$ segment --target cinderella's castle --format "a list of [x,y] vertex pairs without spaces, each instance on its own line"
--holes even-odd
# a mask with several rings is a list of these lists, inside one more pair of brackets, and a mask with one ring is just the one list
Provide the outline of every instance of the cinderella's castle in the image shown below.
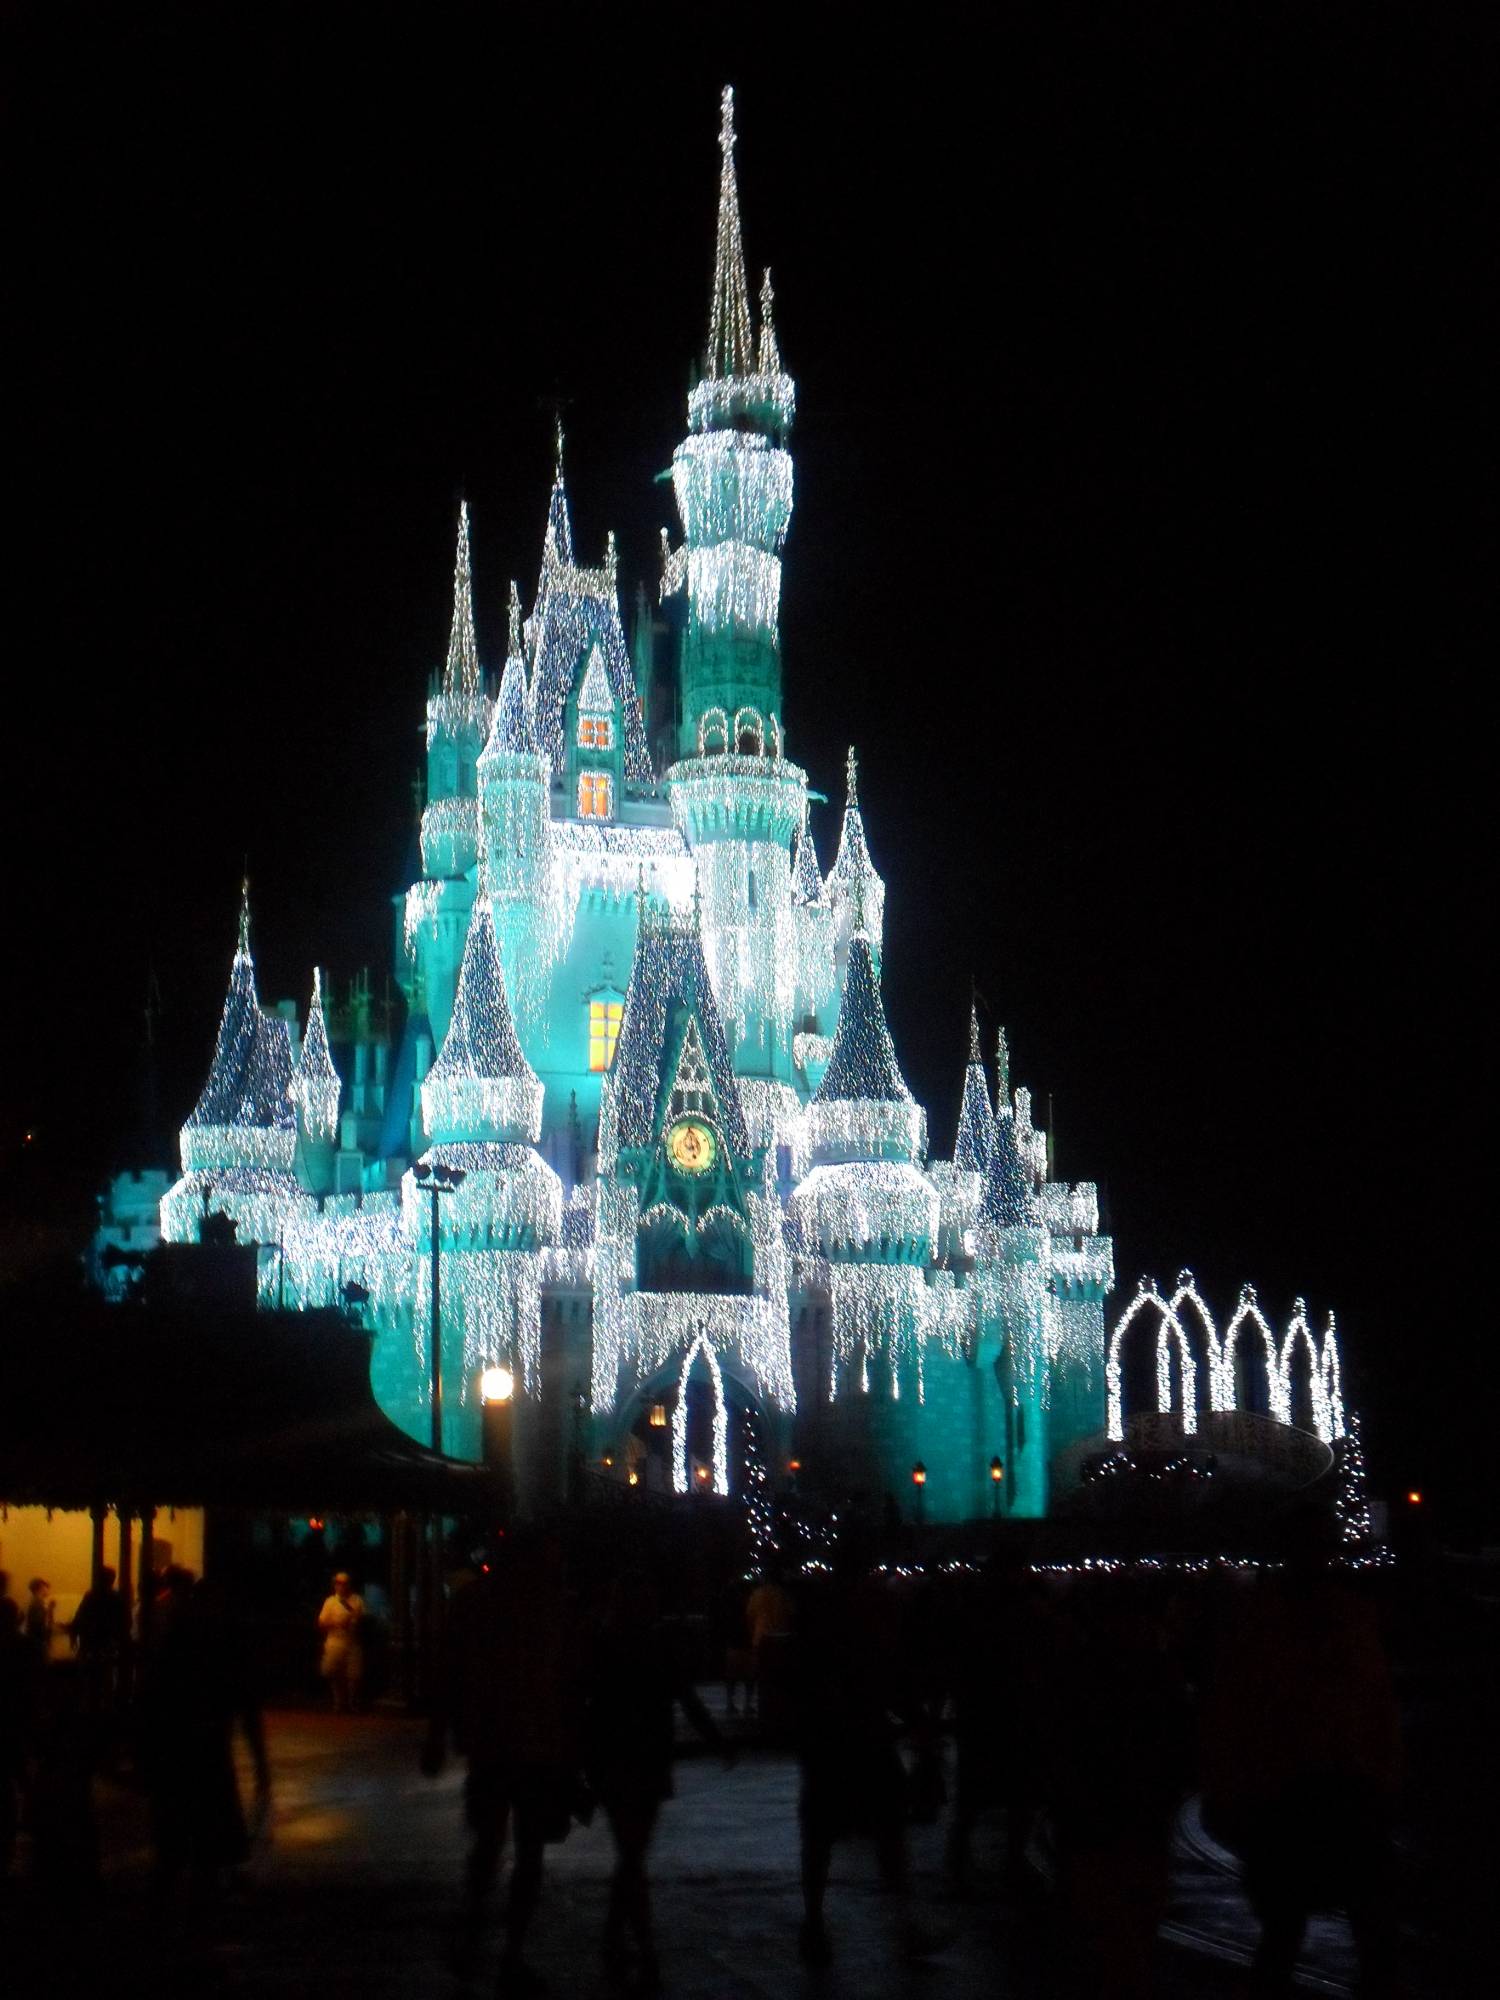
[[[926,1115],[908,1091],[882,1006],[885,892],[871,855],[850,752],[838,845],[825,875],[809,825],[809,776],[788,754],[778,620],[783,546],[792,514],[794,383],[780,360],[768,273],[753,318],[740,235],[730,92],[724,93],[716,254],[707,353],[671,469],[682,542],[664,542],[660,610],[640,608],[627,646],[612,537],[597,567],[575,553],[560,445],[530,615],[512,584],[507,657],[496,688],[475,650],[467,513],[460,512],[451,642],[427,704],[427,782],[419,877],[397,901],[395,956],[406,1021],[394,1040],[364,989],[330,1017],[316,974],[306,1023],[259,1005],[245,911],[210,1075],[181,1133],[182,1175],[160,1205],[163,1236],[191,1241],[214,1212],[259,1246],[262,1299],[294,1307],[346,1302],[371,1329],[373,1389],[386,1411],[415,1437],[432,1437],[435,1377],[444,1450],[480,1456],[482,1371],[501,1366],[515,1379],[514,1444],[522,1493],[544,1503],[578,1455],[629,1484],[727,1492],[739,1484],[747,1410],[772,1458],[815,1494],[920,1495],[930,1519],[1047,1511],[1050,1480],[1084,1440],[1119,1433],[1118,1357],[1107,1353],[1103,1303],[1115,1276],[1093,1186],[1057,1184],[1000,1040],[996,1100],[972,1018],[953,1160],[928,1158]],[[1157,1350],[1165,1397],[1192,1393],[1185,1345],[1174,1377],[1163,1319]]]

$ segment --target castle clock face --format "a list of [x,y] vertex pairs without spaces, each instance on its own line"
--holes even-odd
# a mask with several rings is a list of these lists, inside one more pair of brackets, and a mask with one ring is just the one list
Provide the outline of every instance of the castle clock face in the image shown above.
[[709,1172],[714,1166],[717,1150],[716,1138],[711,1128],[699,1119],[685,1118],[677,1121],[667,1133],[667,1151],[674,1165],[683,1173],[697,1175]]

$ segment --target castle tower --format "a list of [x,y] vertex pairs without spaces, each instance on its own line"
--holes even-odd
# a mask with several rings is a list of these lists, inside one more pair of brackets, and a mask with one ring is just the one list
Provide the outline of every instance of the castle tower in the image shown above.
[[324,1006],[320,970],[315,968],[305,1036],[293,1071],[289,1094],[296,1111],[298,1140],[298,1164],[303,1184],[316,1194],[325,1194],[334,1186],[341,1083],[331,1057]]
[[969,1050],[954,1151],[954,1166],[960,1172],[983,1176],[987,1174],[995,1146],[995,1118],[981,1051],[976,1008],[971,1005]]
[[1030,1168],[1022,1152],[1015,1114],[1010,1106],[1002,1040],[1000,1102],[974,1230],[975,1268],[972,1278],[979,1302],[978,1352],[984,1356],[991,1341],[998,1345],[996,1373],[1003,1390],[1004,1445],[1000,1448],[1006,1471],[1006,1507],[1013,1514],[1038,1518],[1046,1513],[1050,1448],[1047,1377],[1055,1307],[1051,1292],[1048,1233],[1040,1222]]
[[468,919],[480,842],[478,764],[492,724],[492,705],[484,690],[474,629],[468,505],[460,506],[453,584],[453,609],[447,658],[440,677],[435,675],[427,706],[427,802],[421,818],[420,845],[423,879],[407,892],[403,943],[409,963],[411,997],[422,1000],[434,1035],[439,1042],[447,1027]]
[[[401,1184],[402,1228],[415,1280],[408,1323],[382,1327],[372,1359],[372,1385],[384,1408],[411,1430],[430,1422],[433,1267],[438,1266],[444,1449],[453,1457],[481,1456],[479,1377],[486,1366],[507,1365],[516,1380],[515,1446],[519,1476],[536,1444],[531,1409],[541,1390],[541,1252],[559,1241],[563,1195],[558,1177],[534,1150],[541,1126],[543,1088],[521,1050],[509,1005],[493,917],[485,895],[473,902],[448,1032],[421,1089],[422,1118],[430,1144]],[[438,1196],[417,1179],[437,1172],[454,1184]]]
[[551,893],[549,792],[551,768],[537,747],[527,672],[519,594],[513,581],[510,592],[508,648],[490,735],[479,762],[483,888],[490,898],[505,960],[513,969],[512,996],[522,1020],[534,1020],[545,1002],[550,964],[541,938]]
[[779,626],[781,554],[792,506],[792,461],[784,445],[794,409],[795,387],[781,367],[771,314],[769,274],[763,292],[760,350],[756,352],[742,247],[734,160],[733,93],[726,88],[722,98],[720,198],[708,344],[703,375],[688,397],[689,434],[674,453],[672,482],[685,540],[668,558],[663,593],[685,592],[686,612],[680,656],[678,761],[666,775],[673,813],[698,862],[704,947],[726,1017],[737,1073],[781,1085],[790,1095],[792,1034],[797,995],[789,852],[805,813],[806,775],[784,757]]
[[846,758],[846,800],[837,852],[825,884],[833,913],[836,960],[840,980],[846,976],[850,941],[856,930],[865,932],[878,963],[882,944],[885,889],[870,857],[858,795],[858,770],[855,750],[851,745]]

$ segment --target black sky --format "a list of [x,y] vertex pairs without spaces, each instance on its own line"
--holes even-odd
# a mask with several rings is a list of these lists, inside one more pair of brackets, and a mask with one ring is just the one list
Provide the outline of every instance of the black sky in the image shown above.
[[1123,1289],[1189,1261],[1226,1308],[1245,1277],[1277,1308],[1335,1305],[1388,1478],[1480,1485],[1444,1381],[1486,1366],[1489,1052],[1479,1033],[1490,793],[1476,577],[1487,493],[1476,316],[1482,229],[1482,10],[1178,8],[913,15],[898,35],[862,9],[757,10],[737,42],[663,9],[609,44],[586,12],[523,34],[518,9],[245,11],[11,11],[5,121],[11,924],[3,1086],[6,1149],[25,1128],[85,1186],[123,1143],[148,965],[162,983],[165,1087],[174,1124],[200,1081],[224,984],[241,863],[250,857],[262,994],[305,996],[312,965],[387,967],[390,893],[403,886],[425,680],[446,646],[454,507],[473,512],[481,656],[499,667],[508,578],[533,591],[550,459],[550,400],[565,399],[575,531],[585,553],[616,528],[628,585],[654,569],[691,357],[703,340],[712,247],[718,87],[736,83],[747,251],[775,268],[782,349],[801,392],[783,623],[790,750],[837,797],[846,742],[859,743],[870,845],[888,883],[886,999],[907,1076],[951,1141],[971,975],[1011,1036],[1017,1079],[1054,1099],[1060,1173],[1104,1183]]

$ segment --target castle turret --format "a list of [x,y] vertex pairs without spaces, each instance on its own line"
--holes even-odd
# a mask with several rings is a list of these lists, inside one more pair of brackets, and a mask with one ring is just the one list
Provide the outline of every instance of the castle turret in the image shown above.
[[331,1057],[319,969],[315,969],[306,1030],[292,1076],[289,1094],[296,1111],[299,1161],[303,1182],[313,1193],[324,1194],[334,1185],[341,1083]]
[[428,801],[422,820],[421,838],[424,874],[433,878],[462,876],[475,865],[478,847],[477,765],[491,725],[491,704],[484,691],[474,628],[469,522],[465,502],[460,509],[453,586],[453,610],[448,653],[442,674],[435,682],[427,708]]
[[969,1050],[954,1153],[954,1165],[961,1172],[983,1176],[987,1174],[995,1146],[995,1121],[980,1044],[976,1009],[971,1005]]
[[858,770],[855,750],[851,745],[846,758],[846,800],[837,852],[827,879],[827,889],[834,916],[836,950],[839,973],[842,978],[848,961],[850,941],[856,929],[865,931],[878,962],[883,937],[884,885],[870,857],[858,795]]
[[180,1133],[181,1162],[186,1173],[243,1168],[289,1172],[296,1146],[296,1121],[289,1092],[292,1079],[291,1033],[285,1019],[265,1013],[259,1004],[249,940],[248,883],[243,893],[237,946],[209,1073],[199,1098]]
[[543,1088],[520,1048],[507,998],[493,916],[486,896],[475,898],[466,939],[451,1020],[438,1057],[422,1083],[423,1116],[428,1138],[438,1142],[535,1142],[540,1132]]
[[779,733],[782,708],[779,627],[781,552],[792,508],[792,462],[783,444],[794,412],[795,387],[782,368],[770,312],[769,273],[764,290],[760,352],[756,352],[742,244],[734,157],[733,92],[726,88],[722,97],[720,192],[708,344],[703,373],[689,398],[690,433],[674,455],[672,479],[685,542],[669,560],[663,591],[685,588],[688,614],[682,643],[679,754],[687,759],[710,747],[760,755],[768,738]]
[[491,900],[505,961],[513,970],[510,988],[523,1022],[537,1013],[545,997],[552,964],[544,936],[550,903],[551,869],[549,797],[550,765],[537,747],[518,590],[511,582],[508,647],[490,737],[480,758],[479,772],[482,824],[483,882]]

